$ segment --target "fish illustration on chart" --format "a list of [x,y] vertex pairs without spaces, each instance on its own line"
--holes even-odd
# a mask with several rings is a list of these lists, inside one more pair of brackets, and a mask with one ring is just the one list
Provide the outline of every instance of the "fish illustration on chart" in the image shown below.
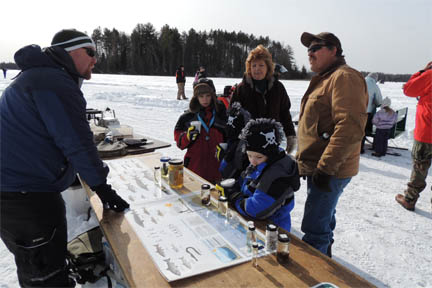
[[136,193],[136,189],[134,185],[133,187],[133,185],[128,183],[127,186],[130,191],[134,193]]
[[152,182],[154,181],[154,177],[153,172],[152,174],[149,170],[145,170],[144,173],[144,178],[145,178]]
[[172,248],[176,253],[180,251],[179,250],[173,243],[171,246]]
[[166,257],[166,255],[163,249],[159,244],[155,244],[156,252],[163,257]]
[[145,228],[144,223],[139,216],[133,209],[132,211],[133,217],[136,223],[140,226],[144,228],[144,226]]
[[149,211],[144,207],[142,209],[144,213],[150,216],[151,215]]
[[143,168],[140,164],[139,162],[135,161],[134,162],[134,163],[137,168],[141,168],[142,169]]
[[123,175],[121,174],[120,173],[119,177],[122,181],[126,182],[127,181]]
[[165,259],[164,261],[166,262],[168,266],[167,270],[171,272],[176,275],[180,276],[181,274],[181,273],[177,266],[176,266],[174,262],[170,261],[170,259]]
[[151,215],[151,220],[154,224],[158,224],[158,223],[154,217],[152,216]]
[[189,269],[193,268],[192,267],[190,263],[183,257],[178,258],[181,260],[183,265],[185,266]]
[[135,180],[136,184],[141,188],[145,190],[148,190],[148,185],[144,184],[136,175]]

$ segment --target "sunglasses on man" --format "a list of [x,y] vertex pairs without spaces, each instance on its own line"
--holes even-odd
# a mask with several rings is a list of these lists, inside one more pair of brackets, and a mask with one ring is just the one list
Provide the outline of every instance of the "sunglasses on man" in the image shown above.
[[87,47],[83,47],[83,50],[84,48],[88,56],[93,58],[94,57],[96,56],[96,51],[94,49]]
[[319,44],[315,44],[317,45],[314,45],[308,48],[308,53],[312,52],[313,53],[314,53],[320,50],[321,48],[326,47],[329,45]]

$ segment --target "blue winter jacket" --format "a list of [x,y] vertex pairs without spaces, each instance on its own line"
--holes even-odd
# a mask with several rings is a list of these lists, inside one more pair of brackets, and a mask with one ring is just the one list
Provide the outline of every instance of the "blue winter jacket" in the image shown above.
[[242,196],[235,200],[236,209],[242,214],[260,220],[268,220],[290,232],[291,224],[291,220],[290,213],[294,207],[294,191],[298,191],[300,184],[298,169],[295,160],[288,156],[282,150],[280,158],[272,163],[265,162],[255,167],[250,165],[242,174],[243,181],[241,187]]
[[368,102],[367,113],[372,113],[373,115],[376,111],[376,108],[380,106],[382,103],[382,95],[380,89],[376,83],[376,80],[373,78],[368,76],[364,78],[367,85],[368,94],[369,98]]
[[93,136],[86,118],[86,102],[80,89],[80,76],[76,70],[73,60],[64,49],[57,47],[51,47],[42,51],[40,47],[34,44],[20,49],[15,55],[15,61],[22,71],[14,81],[5,89],[0,100],[0,191],[60,192],[68,188],[73,183],[77,172],[91,187],[106,183],[108,168],[100,159],[93,141]]

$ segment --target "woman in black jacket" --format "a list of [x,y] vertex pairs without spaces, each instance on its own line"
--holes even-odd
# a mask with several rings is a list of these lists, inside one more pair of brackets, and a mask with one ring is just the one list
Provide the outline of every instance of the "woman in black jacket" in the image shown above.
[[252,119],[263,118],[273,119],[281,123],[287,138],[287,145],[286,149],[288,153],[291,153],[295,146],[296,140],[295,131],[290,112],[291,103],[283,84],[274,77],[274,64],[270,53],[263,45],[259,45],[250,52],[246,62],[246,71],[242,81],[237,87],[231,100],[231,103],[240,102],[243,108],[250,112]]

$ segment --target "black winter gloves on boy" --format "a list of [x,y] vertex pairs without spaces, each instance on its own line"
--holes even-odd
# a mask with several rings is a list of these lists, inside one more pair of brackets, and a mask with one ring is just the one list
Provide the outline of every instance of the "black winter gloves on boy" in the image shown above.
[[320,189],[326,192],[331,192],[331,189],[329,184],[331,177],[331,175],[329,175],[317,168],[313,171],[312,178],[312,183]]
[[106,184],[102,184],[92,188],[101,200],[102,204],[103,202],[104,209],[110,209],[115,211],[116,212],[122,212],[126,209],[129,208],[129,204],[119,196],[116,192],[116,191],[111,188],[111,185]]

